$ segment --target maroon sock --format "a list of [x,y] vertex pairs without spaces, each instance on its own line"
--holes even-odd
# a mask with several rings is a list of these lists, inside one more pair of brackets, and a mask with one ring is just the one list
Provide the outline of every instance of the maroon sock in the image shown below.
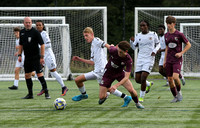
[[176,85],[177,92],[178,91],[182,90],[181,89],[181,85]]
[[138,103],[138,96],[134,97],[132,97],[133,101],[136,103]]
[[172,87],[174,88],[170,88],[171,91],[174,97],[178,94],[177,93],[176,87]]

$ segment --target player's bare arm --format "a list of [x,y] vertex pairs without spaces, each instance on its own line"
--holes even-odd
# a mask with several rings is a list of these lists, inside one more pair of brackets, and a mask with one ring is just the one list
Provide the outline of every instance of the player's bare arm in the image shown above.
[[74,61],[79,61],[92,65],[94,65],[94,62],[90,60],[84,59],[77,56],[73,56],[72,59]]
[[168,48],[168,46],[166,46],[165,51],[165,58],[164,59],[163,66],[165,69],[166,64],[166,60]]
[[187,42],[185,47],[184,50],[179,53],[177,53],[174,55],[178,58],[180,58],[184,53],[190,49],[191,45],[191,43],[189,42]]
[[18,61],[21,62],[22,60],[21,56],[23,48],[23,46],[21,45],[19,45],[18,56]]
[[42,44],[40,50],[41,50],[40,54],[41,54],[40,60],[40,64],[44,64],[44,56],[45,48],[45,44]]
[[109,89],[110,92],[114,92],[119,86],[124,84],[129,78],[131,72],[125,72],[125,76],[121,81],[114,85]]

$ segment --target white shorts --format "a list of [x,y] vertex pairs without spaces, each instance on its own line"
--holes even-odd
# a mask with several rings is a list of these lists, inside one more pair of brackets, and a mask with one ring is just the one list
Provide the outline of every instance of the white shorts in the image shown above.
[[149,73],[151,73],[151,71],[153,67],[153,63],[146,63],[142,65],[141,64],[137,64],[136,67],[135,72],[138,72],[145,71]]
[[103,72],[96,72],[92,71],[90,72],[84,74],[84,75],[87,81],[88,80],[97,80],[99,84],[101,82],[103,74]]
[[164,57],[166,56],[161,56],[160,60],[159,61],[159,66],[163,66],[164,61]]
[[49,55],[44,58],[45,64],[42,66],[47,66],[49,70],[51,70],[57,67],[56,62],[56,60],[54,54],[47,54]]
[[18,67],[23,68],[24,66],[24,56],[22,56],[22,61],[21,62],[17,61],[19,60],[17,59],[15,67]]

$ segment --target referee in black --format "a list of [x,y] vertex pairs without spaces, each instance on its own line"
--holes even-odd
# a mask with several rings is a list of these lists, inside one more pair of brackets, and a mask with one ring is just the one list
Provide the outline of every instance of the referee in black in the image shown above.
[[[27,86],[28,90],[28,94],[22,99],[33,99],[33,92],[32,87],[33,89],[33,83],[31,77],[31,75],[32,71],[36,71],[37,75],[38,78],[42,86],[42,90],[45,94],[45,98],[47,99],[51,99],[50,98],[48,91],[46,82],[43,75],[43,71],[41,65],[42,64],[44,63],[44,53],[45,47],[44,43],[40,34],[37,30],[32,27],[32,21],[30,17],[25,17],[24,20],[24,26],[25,28],[20,31],[20,40],[19,44],[18,59],[20,63],[22,59],[21,56],[22,51],[24,50],[25,58],[24,64],[25,76]],[[39,45],[41,46],[39,49]]]

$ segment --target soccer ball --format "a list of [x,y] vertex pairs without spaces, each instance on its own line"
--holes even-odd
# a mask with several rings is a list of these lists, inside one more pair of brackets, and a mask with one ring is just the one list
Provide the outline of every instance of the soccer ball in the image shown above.
[[61,110],[65,109],[66,105],[67,105],[65,99],[61,98],[57,98],[56,100],[55,98],[54,104],[54,108],[55,106],[56,110]]

